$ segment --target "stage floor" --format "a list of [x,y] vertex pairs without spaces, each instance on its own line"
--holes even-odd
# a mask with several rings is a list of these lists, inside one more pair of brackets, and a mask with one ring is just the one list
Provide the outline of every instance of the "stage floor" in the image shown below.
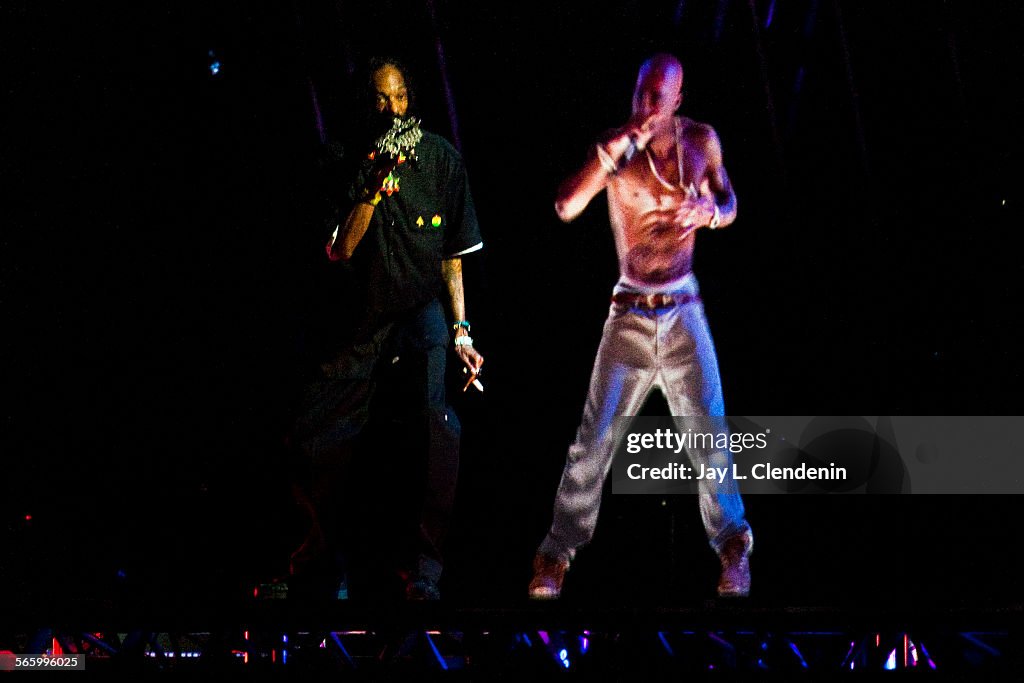
[[712,600],[691,606],[602,608],[568,603],[528,603],[507,607],[472,607],[433,603],[362,604],[354,600],[313,605],[282,599],[255,599],[227,605],[77,605],[65,610],[6,612],[0,639],[0,652],[84,656],[86,670],[98,674],[184,674],[203,671],[232,676],[337,674],[345,680],[418,679],[426,676],[482,680],[518,680],[549,675],[622,680],[712,676],[717,678],[818,677],[910,674],[961,680],[1019,680],[1024,671],[1024,605],[957,607],[900,606],[861,608],[759,606],[746,600]]

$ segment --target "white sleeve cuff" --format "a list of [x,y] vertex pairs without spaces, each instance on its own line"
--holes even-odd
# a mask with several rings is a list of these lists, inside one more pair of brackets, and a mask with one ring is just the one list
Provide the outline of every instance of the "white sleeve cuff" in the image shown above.
[[470,253],[481,250],[483,246],[483,241],[473,246],[453,254],[448,255],[444,258],[453,258]]

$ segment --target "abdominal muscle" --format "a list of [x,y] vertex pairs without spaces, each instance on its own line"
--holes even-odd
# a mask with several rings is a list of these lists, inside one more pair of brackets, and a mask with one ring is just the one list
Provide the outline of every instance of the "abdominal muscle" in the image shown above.
[[639,286],[656,286],[677,281],[691,272],[695,242],[695,231],[687,231],[673,222],[676,212],[686,195],[682,190],[671,192],[659,188],[653,193],[649,187],[636,187],[627,176],[615,181],[608,189],[609,213],[619,259],[620,275],[627,281]]

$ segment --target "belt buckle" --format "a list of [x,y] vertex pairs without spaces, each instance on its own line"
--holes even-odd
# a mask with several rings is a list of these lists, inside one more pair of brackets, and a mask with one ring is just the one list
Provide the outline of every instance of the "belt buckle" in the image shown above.
[[656,299],[659,295],[655,294],[648,294],[644,296],[643,301],[647,309],[653,310],[657,308]]

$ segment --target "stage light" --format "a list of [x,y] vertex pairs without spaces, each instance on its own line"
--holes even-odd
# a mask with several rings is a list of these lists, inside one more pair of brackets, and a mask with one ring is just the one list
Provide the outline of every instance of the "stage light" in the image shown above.
[[210,60],[208,68],[212,76],[218,76],[221,70],[221,63],[213,50],[208,50],[208,56]]
[[800,663],[802,668],[807,669],[808,665],[805,659],[795,643],[792,641],[788,641],[789,647],[798,659]]
[[659,631],[658,636],[659,640],[667,653],[671,657],[675,656],[674,652],[667,640],[663,631]]
[[896,649],[894,648],[890,653],[885,663],[884,668],[886,670],[895,670],[896,666]]
[[930,656],[924,644],[925,643],[920,643],[920,648],[923,655],[930,669],[935,670],[937,667],[935,663]]

